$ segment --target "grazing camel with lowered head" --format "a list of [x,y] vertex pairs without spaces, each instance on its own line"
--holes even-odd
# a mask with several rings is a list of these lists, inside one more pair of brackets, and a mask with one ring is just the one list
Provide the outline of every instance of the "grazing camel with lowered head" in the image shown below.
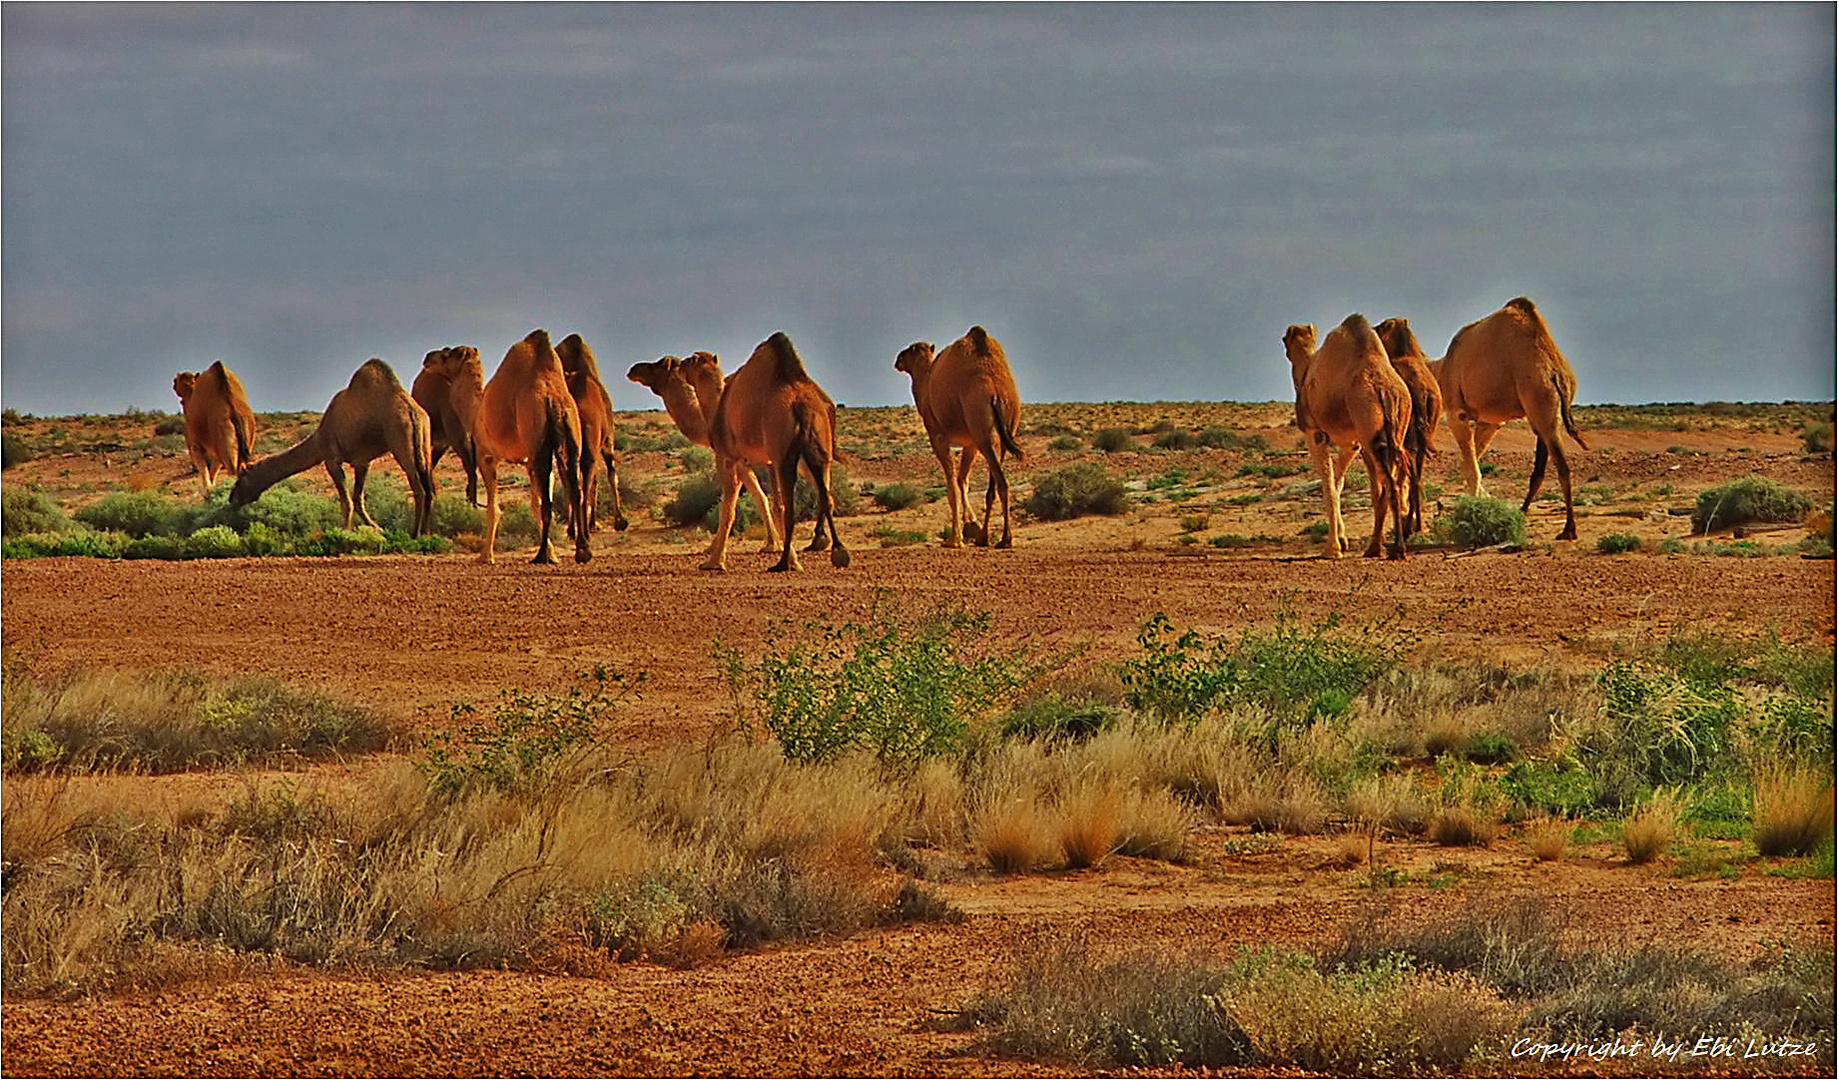
[[1444,411],[1440,385],[1406,319],[1394,317],[1382,321],[1375,330],[1395,370],[1404,381],[1411,394],[1412,410],[1411,422],[1404,443],[1410,469],[1405,528],[1406,536],[1414,535],[1423,530],[1423,477],[1427,455],[1436,451],[1434,433]]
[[[1006,451],[1020,460],[1024,455],[1016,437],[1020,412],[1019,397],[1001,345],[980,326],[975,326],[935,357],[932,343],[918,341],[899,352],[894,367],[910,376],[913,396],[932,448],[944,471],[951,517],[946,547],[961,547],[966,532],[980,545],[990,545],[990,521],[994,500],[1000,494],[1005,527],[997,548],[1012,548],[1010,491],[1001,461]],[[980,526],[968,508],[968,476],[978,453],[985,459],[989,472],[984,518]],[[953,448],[962,448],[955,477],[951,459]]]
[[[1297,420],[1309,440],[1311,455],[1321,480],[1329,531],[1324,547],[1327,558],[1340,558],[1343,545],[1340,498],[1349,448],[1357,446],[1369,476],[1375,518],[1373,534],[1365,555],[1373,558],[1381,554],[1387,513],[1393,518],[1395,540],[1385,552],[1390,559],[1405,557],[1401,502],[1407,464],[1401,443],[1412,418],[1410,390],[1392,366],[1375,332],[1364,317],[1354,313],[1328,334],[1318,351],[1313,324],[1292,324],[1282,338],[1297,394]],[[1331,442],[1344,449],[1339,469],[1330,453]]]
[[[585,528],[591,532],[596,526],[596,506],[600,467],[604,465],[612,497],[613,519],[615,531],[624,531],[629,526],[621,507],[614,440],[614,412],[609,394],[601,380],[592,354],[579,334],[570,334],[556,348],[570,393],[575,400],[581,424],[581,449],[582,503],[586,509]],[[574,517],[568,517],[569,536],[574,536],[579,523]]]
[[[431,530],[434,483],[432,475],[431,422],[427,412],[404,390],[391,366],[375,357],[357,368],[347,386],[332,397],[315,432],[293,447],[254,463],[242,473],[231,491],[230,505],[240,507],[256,500],[269,486],[323,462],[339,498],[342,526],[349,529],[354,511],[362,524],[377,527],[364,504],[364,490],[371,462],[387,453],[393,456],[407,478],[413,500],[412,536],[426,536]],[[345,486],[344,465],[351,465],[353,476],[350,493]]]
[[1555,343],[1544,320],[1530,299],[1518,296],[1497,311],[1458,330],[1436,370],[1446,407],[1446,423],[1456,441],[1470,495],[1483,494],[1478,461],[1502,425],[1524,416],[1537,436],[1534,464],[1522,511],[1528,510],[1543,481],[1548,455],[1555,464],[1565,503],[1565,526],[1555,539],[1574,541],[1577,537],[1569,464],[1560,439],[1560,427],[1585,450],[1591,449],[1575,425],[1570,409],[1576,393],[1576,375]]
[[[559,472],[564,498],[576,520],[587,520],[581,504],[581,426],[577,407],[568,387],[560,360],[545,330],[538,328],[510,347],[490,381],[479,387],[480,370],[474,364],[457,379],[473,441],[486,494],[486,532],[480,562],[493,563],[498,519],[498,467],[500,463],[525,464],[533,512],[539,526],[539,540],[533,564],[554,564],[556,559],[550,533],[554,514],[551,475]],[[592,557],[586,528],[576,532],[574,561],[585,564]]]
[[702,569],[725,570],[725,549],[744,472],[753,464],[773,466],[779,506],[783,514],[781,559],[770,570],[789,571],[801,568],[793,547],[794,490],[799,468],[803,465],[816,488],[817,528],[820,538],[827,527],[833,566],[848,567],[850,558],[837,533],[830,490],[830,467],[834,457],[835,404],[807,373],[788,336],[779,331],[755,348],[748,361],[727,380],[708,431],[722,490],[718,527]]
[[452,448],[459,459],[466,477],[466,498],[471,505],[478,506],[476,457],[466,422],[460,408],[453,379],[446,372],[464,364],[468,358],[477,366],[478,350],[471,346],[455,346],[427,352],[410,394],[428,413],[431,425],[433,462],[437,464],[448,448]]
[[[629,368],[627,380],[646,387],[659,397],[679,430],[691,443],[706,447],[710,445],[709,430],[724,384],[716,354],[698,350],[686,359],[667,354],[656,361],[636,363]],[[776,509],[768,499],[756,474],[750,467],[742,475],[765,527],[766,537],[762,551],[773,552],[780,548]]]
[[174,379],[173,388],[181,402],[188,455],[199,477],[202,493],[206,498],[220,471],[239,476],[250,463],[256,428],[254,417],[240,379],[219,360],[202,372],[178,372]]

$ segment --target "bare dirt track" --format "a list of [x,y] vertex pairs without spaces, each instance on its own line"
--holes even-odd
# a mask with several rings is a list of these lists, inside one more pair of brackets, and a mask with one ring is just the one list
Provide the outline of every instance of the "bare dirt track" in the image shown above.
[[[945,601],[992,613],[996,633],[1017,642],[1079,646],[1093,662],[1127,656],[1146,617],[1165,611],[1175,626],[1227,633],[1280,616],[1399,617],[1419,635],[1418,660],[1489,658],[1515,668],[1592,666],[1619,649],[1692,628],[1833,642],[1835,578],[1830,558],[1595,553],[1595,537],[1626,528],[1652,540],[1684,531],[1664,510],[1713,480],[1759,470],[1832,500],[1832,460],[1800,457],[1788,432],[1591,431],[1597,452],[1579,455],[1579,478],[1630,496],[1582,509],[1583,542],[1546,546],[1562,519],[1549,503],[1535,507],[1530,550],[1514,553],[1421,552],[1402,562],[1318,559],[1300,538],[1232,550],[1176,542],[1182,501],[1143,504],[1123,518],[1024,524],[1014,552],[878,546],[871,525],[937,528],[944,504],[841,521],[856,562],[842,571],[813,556],[801,574],[768,575],[754,544],[732,546],[727,575],[696,570],[702,537],[648,523],[597,538],[593,562],[537,568],[516,552],[487,567],[470,556],[228,559],[192,561],[8,560],[0,593],[6,650],[43,671],[81,665],[257,674],[329,689],[397,716],[411,735],[443,722],[455,702],[490,699],[503,688],[558,689],[596,662],[648,675],[640,700],[621,711],[615,736],[638,748],[695,743],[732,729],[733,711],[709,651],[716,639],[755,654],[781,620],[837,622],[866,615],[885,592],[912,606]],[[1452,867],[1453,887],[1371,890],[1321,836],[1247,850],[1241,830],[1205,828],[1184,866],[1118,858],[1099,870],[951,882],[939,888],[968,918],[725,956],[686,971],[644,963],[610,965],[594,979],[518,972],[346,972],[259,965],[142,994],[71,1001],[3,1000],[6,1075],[1086,1075],[1091,1066],[1008,1060],[939,1020],[1006,976],[1014,957],[1061,940],[1314,946],[1379,899],[1407,922],[1534,892],[1625,945],[1671,940],[1743,958],[1782,938],[1833,941],[1834,885],[1745,873],[1733,879],[1692,880],[1622,863],[1605,843],[1583,848],[1561,864],[1538,864],[1515,836],[1473,851],[1407,840],[1386,845],[1387,862],[1409,872]],[[1212,528],[1291,536],[1319,500],[1216,511]],[[927,479],[936,468],[921,449],[856,450],[856,480]],[[1501,495],[1521,492],[1531,440],[1511,429],[1497,444]],[[1026,442],[1037,471],[1059,462],[1037,436]],[[318,769],[362,782],[363,761]],[[1663,481],[1673,490],[1663,501],[1631,495]],[[662,469],[657,455],[622,462],[642,473]],[[1139,461],[1138,477],[1190,459]],[[235,788],[247,779],[222,773],[202,781]],[[1189,471],[1236,463],[1199,455]],[[1363,536],[1365,511],[1353,510],[1349,530]]]

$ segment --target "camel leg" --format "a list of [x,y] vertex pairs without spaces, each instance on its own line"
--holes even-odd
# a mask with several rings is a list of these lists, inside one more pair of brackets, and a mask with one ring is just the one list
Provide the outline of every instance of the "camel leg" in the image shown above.
[[625,531],[630,525],[623,513],[618,480],[616,455],[609,453],[604,460],[610,488],[613,507],[613,521],[615,531]]
[[948,548],[959,548],[963,546],[963,508],[965,493],[962,482],[955,474],[951,458],[951,447],[947,444],[934,443],[933,449],[941,464],[946,484],[950,516],[949,532],[942,544]]
[[551,490],[551,472],[554,462],[549,454],[540,453],[533,455],[527,467],[529,486],[534,494],[533,499],[540,500],[540,509],[536,514],[539,527],[539,545],[531,563],[547,565],[556,563],[550,532],[553,513],[553,498]]
[[734,522],[735,507],[738,500],[742,472],[752,473],[744,463],[718,462],[718,470],[721,474],[722,490],[717,530],[700,569],[725,571],[725,549],[728,536]]
[[1318,433],[1311,438],[1310,447],[1312,462],[1322,482],[1321,486],[1324,503],[1324,511],[1330,529],[1325,540],[1324,557],[1331,559],[1340,559],[1342,551],[1341,520],[1339,509],[1339,485],[1334,474],[1335,469],[1326,437]]
[[495,539],[499,516],[498,499],[498,476],[496,459],[486,455],[479,455],[479,476],[485,488],[485,525],[484,544],[479,561],[491,565],[495,559]]
[[1543,481],[1547,463],[1548,453],[1556,469],[1565,504],[1566,523],[1556,540],[1577,540],[1574,506],[1568,462],[1554,426],[1553,432],[1549,437],[1542,433],[1538,435],[1533,468],[1527,496],[1522,506],[1522,514],[1528,511]]
[[1010,518],[1010,494],[1005,472],[1002,468],[999,453],[992,452],[987,459],[991,474],[991,488],[986,494],[986,507],[984,525],[986,540],[989,532],[992,497],[999,496],[1004,515],[1003,523],[1004,527],[1001,539],[995,546],[1000,549],[1013,549],[1013,543]]
[[564,498],[572,516],[581,525],[574,533],[574,561],[579,565],[591,560],[591,543],[590,534],[592,522],[590,507],[586,500],[585,474],[592,464],[592,452],[581,447],[577,461],[568,463],[566,454],[561,454],[556,458]]
[[[768,572],[787,572],[801,569],[800,562],[794,550],[793,541],[795,510],[795,500],[792,496],[797,478],[799,461],[795,450],[785,455],[777,464],[776,481],[782,495],[783,511],[782,550],[780,560],[770,568]],[[824,515],[824,492],[818,483],[818,527],[821,531]]]
[[454,450],[460,459],[467,479],[466,496],[470,505],[479,507],[478,488],[478,459],[475,451],[470,442],[455,443]]
[[961,496],[963,538],[966,542],[984,546],[989,544],[987,508],[983,523],[979,524],[973,512],[970,497],[969,477],[976,460],[977,451],[975,447],[967,446],[961,449],[956,477]]
[[[835,515],[834,498],[826,497],[821,501],[819,527],[828,526],[832,567],[845,568],[850,565],[851,558],[844,546],[835,524]],[[831,488],[827,465],[824,478],[818,485],[827,496]]]
[[351,528],[352,502],[346,486],[344,473],[341,463],[331,458],[327,458],[325,466],[339,500],[341,515],[341,528],[347,529]]
[[[808,552],[820,552],[830,549],[831,539],[825,532],[824,524],[825,520],[824,507],[820,507],[815,517],[813,537],[804,550]],[[820,483],[807,464],[805,467],[807,475],[811,475],[814,490],[818,492],[819,501],[826,503],[829,511],[834,512],[834,498],[829,493],[828,483]],[[795,497],[794,499],[794,517],[795,515]]]
[[760,517],[765,524],[766,538],[762,549],[763,553],[772,553],[778,551],[780,544],[777,519],[779,511],[775,503],[770,502],[757,476],[751,468],[743,469],[743,478],[750,493]]
[[1448,421],[1448,427],[1456,443],[1465,485],[1470,496],[1484,495],[1478,465],[1478,451],[1476,445],[1476,423],[1459,418],[1452,414]]
[[373,528],[381,528],[369,513],[364,500],[364,492],[367,481],[369,462],[354,462],[352,466],[353,472],[352,495],[352,505],[358,519],[363,524]]

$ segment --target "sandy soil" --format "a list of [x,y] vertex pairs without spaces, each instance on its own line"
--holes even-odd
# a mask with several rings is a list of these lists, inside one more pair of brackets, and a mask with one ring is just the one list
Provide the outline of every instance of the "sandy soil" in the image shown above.
[[[953,601],[993,613],[998,633],[1020,642],[1079,646],[1093,662],[1128,655],[1143,619],[1160,609],[1177,625],[1224,632],[1289,611],[1309,621],[1335,610],[1369,619],[1397,614],[1421,635],[1418,658],[1491,658],[1515,667],[1591,665],[1616,649],[1693,627],[1833,641],[1835,563],[1786,553],[1755,558],[1655,554],[1653,542],[1687,531],[1678,509],[1710,482],[1759,471],[1832,500],[1832,459],[1803,457],[1795,433],[1712,423],[1697,431],[1592,430],[1593,451],[1576,454],[1578,481],[1602,494],[1580,510],[1581,543],[1546,545],[1563,520],[1553,503],[1535,506],[1532,549],[1514,554],[1424,551],[1402,562],[1320,559],[1296,530],[1321,514],[1318,498],[1277,498],[1286,482],[1233,477],[1239,455],[1218,451],[1113,454],[1106,463],[1140,484],[1177,467],[1194,480],[1179,500],[1142,504],[1122,518],[1023,524],[1014,552],[878,546],[879,533],[938,528],[944,504],[843,520],[856,561],[844,571],[812,558],[803,574],[767,575],[755,543],[736,548],[725,576],[696,570],[702,537],[641,519],[628,534],[598,536],[592,563],[536,568],[514,554],[486,567],[469,556],[142,562],[57,559],[6,562],[1,596],[6,650],[44,670],[79,664],[263,674],[328,688],[391,713],[415,729],[442,722],[454,702],[490,698],[502,687],[557,688],[597,661],[649,676],[617,735],[637,747],[700,741],[734,723],[709,643],[758,648],[779,621],[838,620],[867,613],[883,589],[909,602]],[[1386,864],[1417,873],[1440,867],[1453,886],[1371,890],[1325,838],[1291,839],[1249,855],[1226,828],[1207,828],[1187,866],[1117,859],[1098,871],[952,882],[940,887],[967,919],[738,954],[686,971],[643,964],[614,965],[595,979],[506,972],[388,973],[261,969],[141,995],[70,1002],[3,999],[6,1075],[1079,1075],[1089,1068],[999,1059],[972,1034],[942,1031],[940,1019],[1001,979],[1014,956],[1054,940],[1318,944],[1379,898],[1407,921],[1533,892],[1623,943],[1676,940],[1743,957],[1782,937],[1834,939],[1834,885],[1747,874],[1733,880],[1688,880],[1618,862],[1606,845],[1581,850],[1561,865],[1537,864],[1517,837],[1471,852],[1408,841],[1382,845]],[[936,466],[901,428],[912,410],[845,410],[852,480],[936,482]],[[7,475],[55,488],[128,472],[184,491],[183,459],[108,452],[45,457]],[[1530,437],[1520,428],[1498,440],[1496,494],[1518,494],[1530,463]],[[1261,423],[1280,446],[1282,408],[1241,406],[1225,423]],[[1613,530],[1642,535],[1647,551],[1598,556],[1594,539]],[[1050,451],[1033,435],[1024,478],[1082,456]],[[669,476],[666,454],[628,455],[629,475]],[[1276,539],[1226,551],[1203,541],[1221,532]],[[1208,512],[1202,543],[1182,544],[1180,517]],[[1256,484],[1273,497],[1235,508],[1225,498]],[[1453,452],[1438,466],[1447,491],[1456,491]],[[1761,538],[1788,545],[1806,532],[1794,527]],[[1094,406],[1061,406],[1070,425]],[[1350,530],[1363,535],[1367,512],[1351,511]],[[361,778],[364,763],[327,766]]]

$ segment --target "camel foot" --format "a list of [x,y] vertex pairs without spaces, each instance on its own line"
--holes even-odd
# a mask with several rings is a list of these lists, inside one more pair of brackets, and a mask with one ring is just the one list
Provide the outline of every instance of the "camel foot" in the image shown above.
[[622,532],[628,529],[629,521],[623,516],[618,516],[614,522],[614,527],[616,531]]
[[782,545],[776,541],[769,538],[763,545],[759,552],[766,554],[775,554],[779,552]]
[[1363,553],[1363,558],[1378,558],[1382,553],[1382,549],[1381,545],[1377,543],[1372,543]]
[[815,539],[803,549],[806,552],[819,552],[829,550],[830,544],[828,537]]
[[1322,557],[1329,560],[1339,560],[1343,554],[1338,545],[1331,544],[1324,548]]
[[577,548],[574,557],[576,564],[585,564],[591,560],[591,550],[584,546]]
[[1006,550],[1013,549],[1014,545],[1012,536],[1005,534],[1001,541],[996,544],[996,548]]
[[540,548],[530,562],[535,565],[553,565],[557,562],[553,550],[549,548]]
[[707,559],[699,565],[699,569],[709,571],[725,571],[725,560]]
[[796,559],[787,556],[767,569],[769,573],[789,572],[801,570],[800,566]]
[[488,549],[480,554],[477,561],[483,564],[490,565],[495,563],[494,553]]
[[949,549],[958,549],[964,546],[962,538],[957,536],[947,538],[942,542],[942,546]]
[[1562,541],[1567,540],[1574,541],[1578,539],[1578,536],[1575,524],[1570,524],[1555,538]]
[[981,526],[973,522],[966,522],[962,530],[964,540],[982,546],[988,547],[988,533]]
[[831,552],[831,562],[834,568],[847,568],[850,564],[851,558],[848,552],[839,545]]

